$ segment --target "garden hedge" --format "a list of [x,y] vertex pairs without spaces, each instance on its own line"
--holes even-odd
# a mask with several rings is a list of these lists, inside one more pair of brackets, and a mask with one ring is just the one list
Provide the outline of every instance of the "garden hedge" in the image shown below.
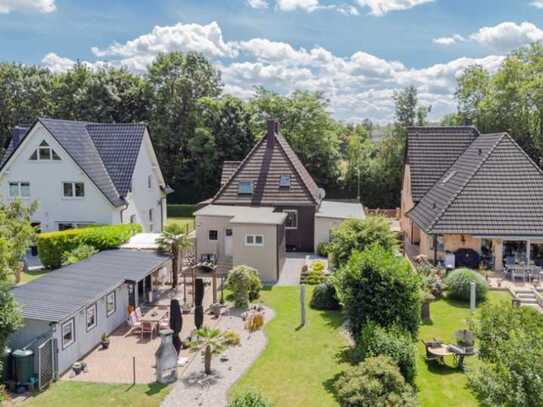
[[61,266],[62,262],[63,254],[70,251],[83,244],[92,246],[98,250],[102,250],[116,248],[127,241],[133,235],[142,231],[141,225],[133,224],[123,224],[119,225],[113,225],[89,227],[52,232],[47,232],[39,234],[37,239],[38,253],[41,261],[46,268],[57,268]]
[[194,217],[195,205],[189,204],[170,204],[168,205],[167,206],[167,216],[170,217]]

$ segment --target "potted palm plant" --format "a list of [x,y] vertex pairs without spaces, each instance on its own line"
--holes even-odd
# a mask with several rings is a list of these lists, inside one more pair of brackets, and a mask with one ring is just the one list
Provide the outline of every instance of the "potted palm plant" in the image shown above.
[[103,333],[101,339],[101,343],[102,349],[108,349],[110,342],[109,337],[105,334],[107,333]]
[[218,355],[224,352],[228,344],[228,342],[219,329],[213,328],[203,327],[196,331],[195,337],[191,345],[193,349],[201,350],[204,361],[204,368],[205,374],[210,375],[211,373],[211,363],[213,355]]

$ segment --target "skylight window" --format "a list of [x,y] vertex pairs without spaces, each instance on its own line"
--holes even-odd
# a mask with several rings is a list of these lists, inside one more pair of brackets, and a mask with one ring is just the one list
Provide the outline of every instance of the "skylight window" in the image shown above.
[[447,183],[456,173],[456,171],[451,171],[442,181],[443,184]]
[[238,193],[240,194],[251,195],[253,192],[253,182],[251,181],[241,181],[240,180]]
[[288,175],[281,175],[280,177],[279,186],[283,188],[289,188],[290,186],[290,176]]

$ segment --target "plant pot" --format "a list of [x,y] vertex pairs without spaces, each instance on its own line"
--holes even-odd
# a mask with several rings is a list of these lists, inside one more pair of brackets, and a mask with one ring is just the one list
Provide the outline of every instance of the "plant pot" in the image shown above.
[[102,349],[108,349],[110,344],[110,342],[108,341],[102,341],[101,343]]

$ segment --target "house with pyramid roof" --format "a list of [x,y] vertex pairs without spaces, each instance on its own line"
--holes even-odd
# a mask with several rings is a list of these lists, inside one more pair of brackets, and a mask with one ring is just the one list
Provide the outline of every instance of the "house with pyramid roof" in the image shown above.
[[505,264],[543,265],[543,173],[539,167],[507,133],[481,134],[473,126],[459,127],[415,127],[409,129],[402,192],[402,230],[408,242],[418,246],[420,252],[437,263],[446,259],[447,255],[457,253],[461,249],[469,249],[479,254],[482,261],[497,270],[503,269]]
[[364,218],[363,206],[358,202],[341,202],[324,200],[325,192],[316,183],[280,131],[278,121],[269,120],[267,126],[267,133],[252,149],[242,161],[226,161],[223,165],[220,188],[212,198],[204,202],[196,213],[196,256],[212,258],[222,267],[227,268],[241,264],[252,266],[258,270],[263,281],[274,282],[278,279],[289,252],[313,253],[319,243],[328,241],[332,229],[348,218]]

